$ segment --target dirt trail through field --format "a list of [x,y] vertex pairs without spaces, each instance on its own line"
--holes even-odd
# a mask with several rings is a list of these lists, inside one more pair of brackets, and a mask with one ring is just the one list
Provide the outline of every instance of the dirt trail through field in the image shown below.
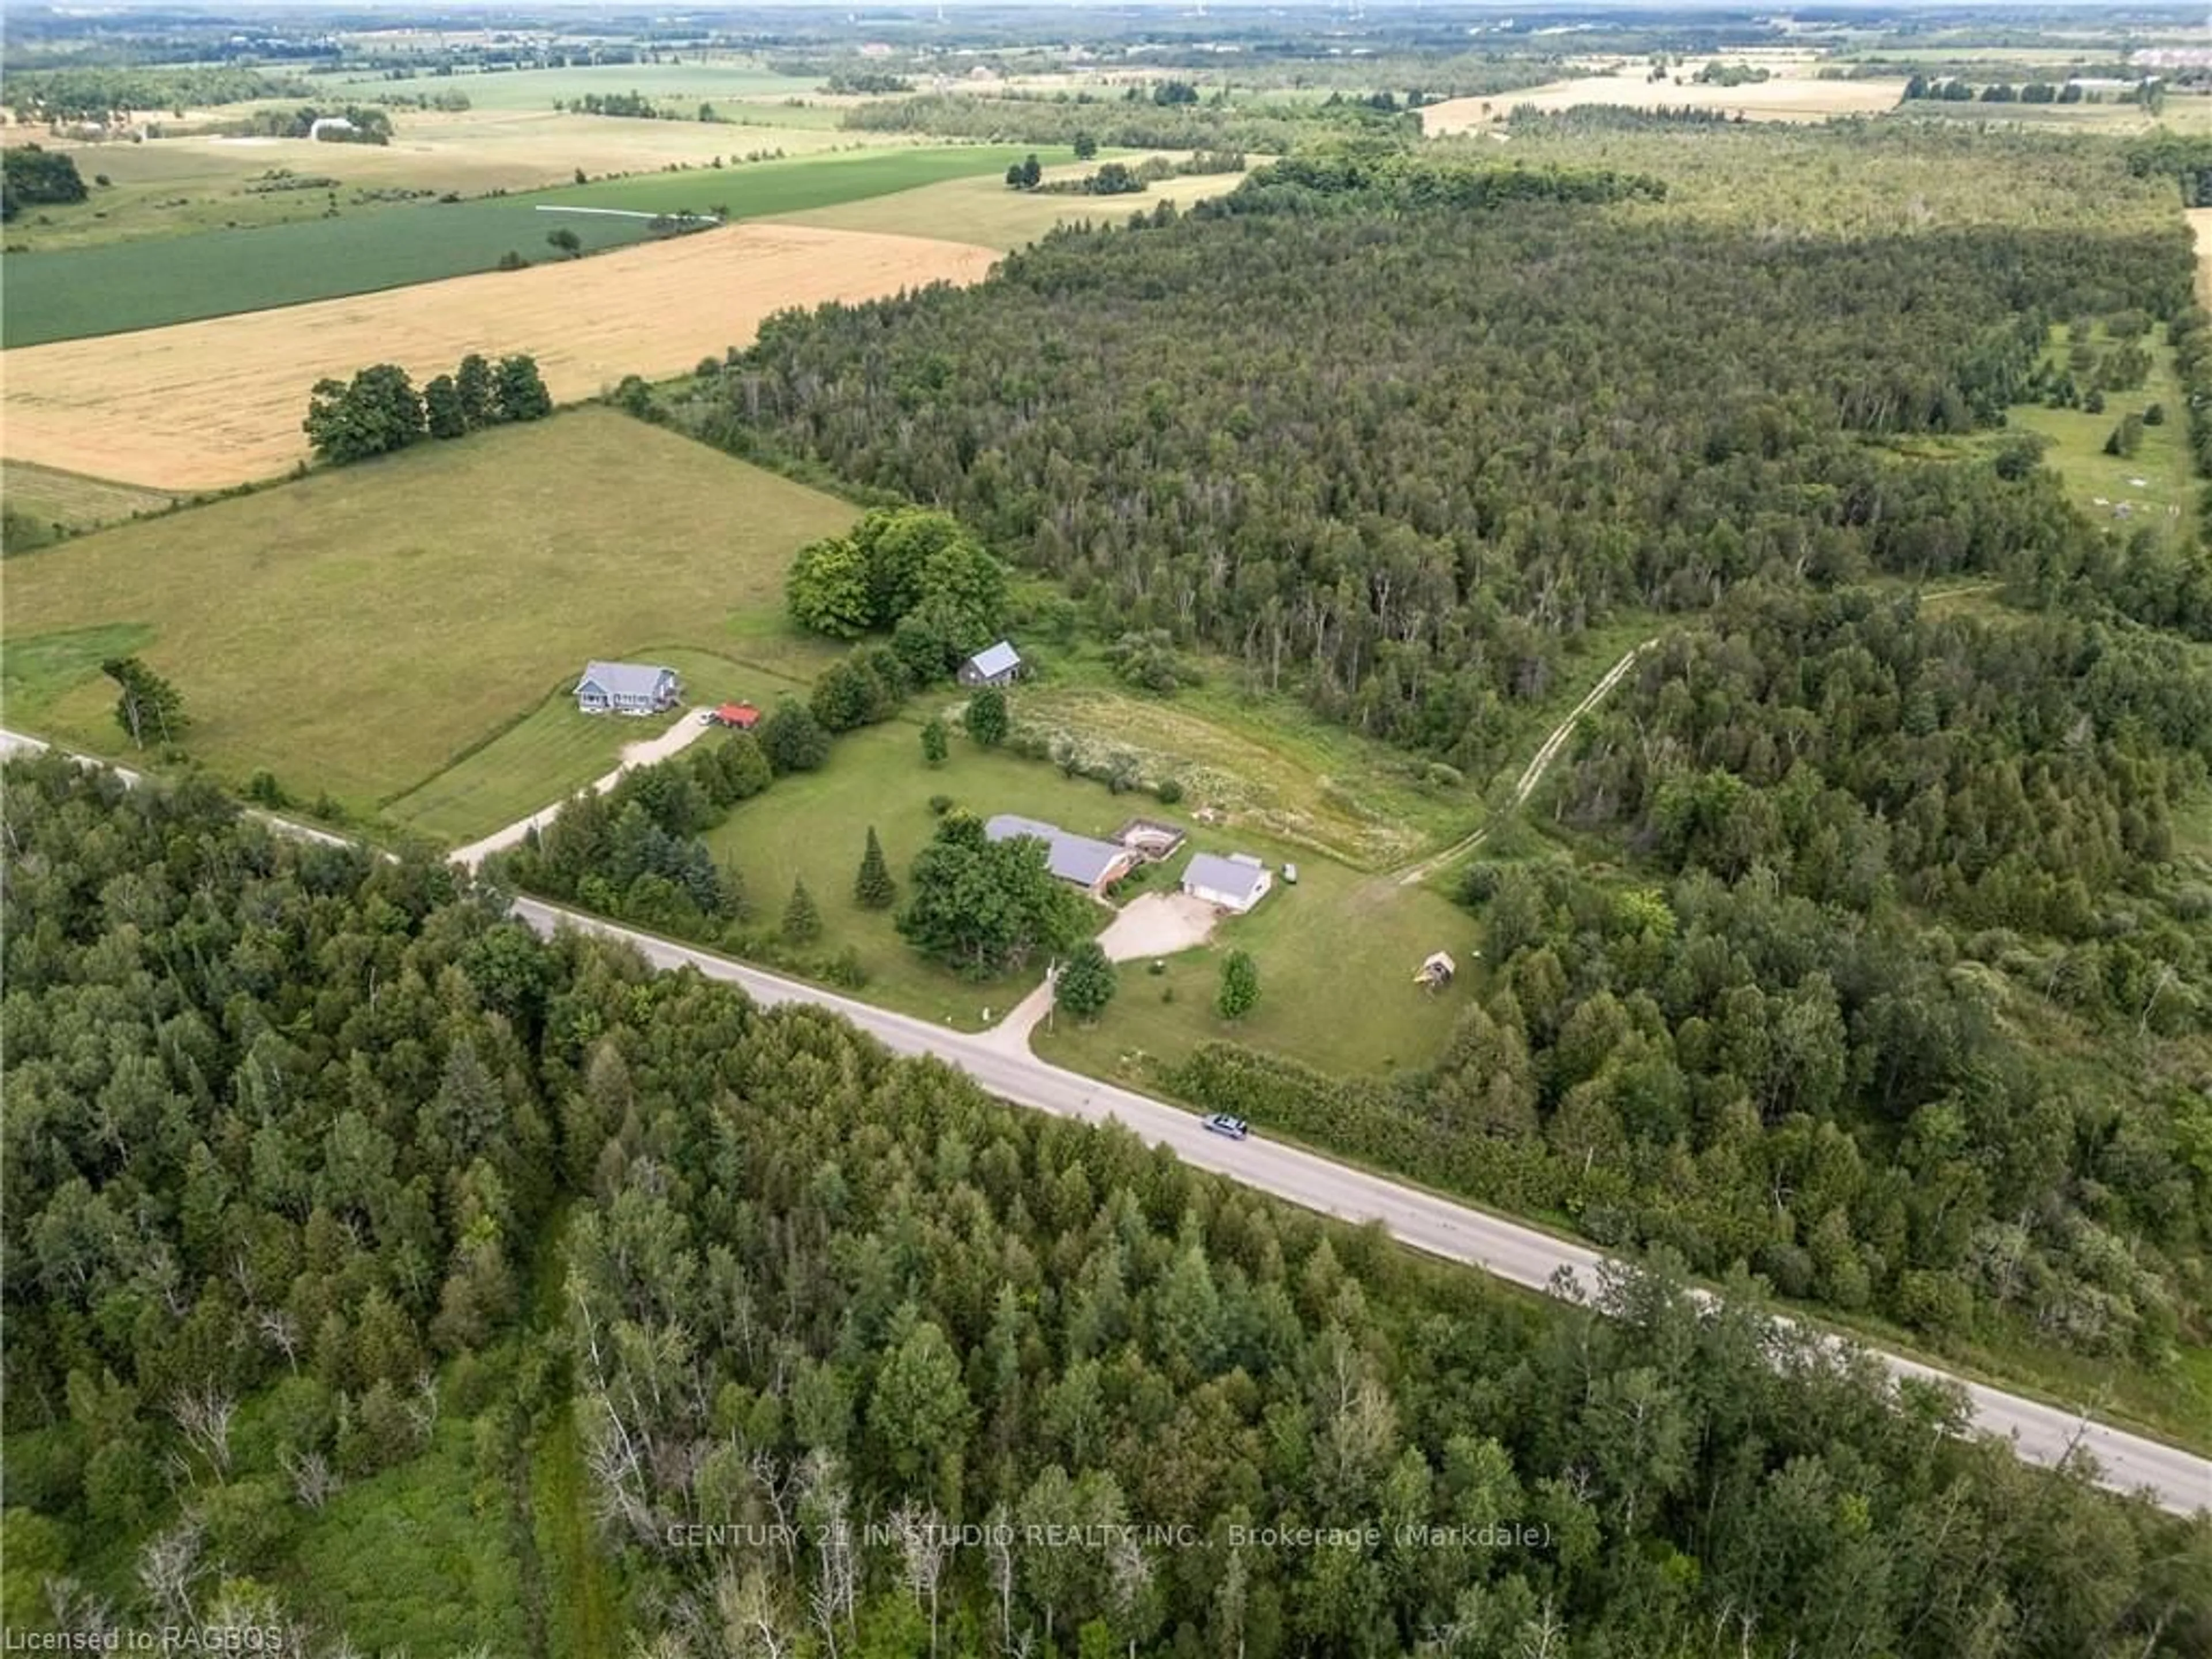
[[9,458],[168,491],[215,489],[273,477],[307,455],[301,423],[313,383],[384,361],[400,363],[421,384],[469,352],[533,354],[557,402],[593,396],[630,373],[664,378],[752,340],[763,319],[781,308],[872,298],[939,281],[979,281],[999,255],[958,241],[752,222],[591,258],[98,338],[64,342],[0,353],[0,442]]
[[2197,291],[2200,303],[2212,308],[2212,206],[2186,210],[2185,216],[2195,238],[2197,258]]
[[[1629,650],[1549,734],[1516,782],[1511,801],[1515,807],[1525,804],[1566,743],[1579,720],[1621,681],[1641,654],[1659,643],[1656,637]],[[1486,824],[1458,842],[1398,873],[1396,879],[1401,886],[1413,886],[1481,845],[1490,831]]]

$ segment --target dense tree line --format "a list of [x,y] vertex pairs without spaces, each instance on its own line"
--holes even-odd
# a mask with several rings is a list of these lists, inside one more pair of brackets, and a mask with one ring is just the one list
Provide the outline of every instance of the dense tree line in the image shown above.
[[2212,137],[2181,136],[2161,129],[2154,134],[2127,144],[2124,153],[2129,171],[2138,177],[2170,177],[2178,181],[2185,207],[2195,208],[2212,206]]
[[324,119],[343,119],[349,126],[326,129],[319,141],[387,146],[394,131],[389,112],[378,107],[349,105],[337,108],[303,106],[289,109],[261,109],[253,112],[231,129],[243,135],[303,139],[314,136],[315,123]]
[[435,375],[418,393],[404,368],[386,362],[356,372],[349,383],[326,378],[315,385],[303,427],[318,457],[334,465],[344,465],[408,447],[424,439],[452,439],[490,425],[546,418],[554,408],[533,357],[520,353],[503,357],[495,364],[472,352],[462,360],[453,374]]
[[87,199],[88,191],[70,155],[48,150],[35,143],[10,146],[0,154],[0,222],[15,218],[24,206],[76,204]]
[[994,142],[1066,145],[1085,134],[1105,147],[1146,149],[1237,149],[1281,155],[1347,133],[1407,146],[1420,138],[1419,117],[1410,112],[1381,111],[1364,103],[1158,103],[1147,94],[1141,98],[1018,94],[989,95],[945,93],[864,103],[844,111],[840,125],[850,130],[909,132]]
[[[35,1589],[27,1616],[76,1630],[178,1608],[254,1607],[336,1485],[414,1454],[440,1409],[499,1416],[462,1382],[488,1343],[521,1340],[539,1391],[574,1392],[600,1550],[620,1564],[636,1653],[1312,1655],[1468,1654],[2189,1656],[2212,1642],[2212,1534],[1954,1437],[1959,1401],[1917,1386],[1893,1408],[1870,1370],[1765,1328],[1747,1295],[1705,1308],[1660,1274],[1613,1283],[1604,1317],[1531,1304],[1185,1169],[1127,1135],[999,1107],[939,1064],[902,1061],[814,1011],[762,1011],[740,994],[574,938],[545,945],[427,866],[278,842],[198,787],[137,793],[52,759],[9,769],[7,1298],[10,1565],[129,1561],[99,1583]],[[562,1285],[559,1346],[519,1314],[520,1285],[549,1273]],[[347,1650],[325,1629],[297,1645],[315,1658]],[[1328,1528],[1324,1541],[1285,1543],[1260,1528]]]
[[[1832,583],[1881,572],[1918,578],[2104,556],[2048,474],[2012,477],[1867,444],[1867,436],[1966,433],[1994,421],[2031,386],[2050,322],[2131,310],[2167,317],[2187,302],[2187,239],[1990,228],[1859,239],[1771,237],[1577,203],[1486,198],[1584,192],[1586,176],[1498,167],[1318,160],[1261,170],[1227,198],[1180,216],[1164,206],[1121,228],[1070,228],[1006,259],[986,283],[772,319],[754,347],[680,413],[693,429],[741,452],[824,462],[851,483],[951,509],[1000,548],[1064,580],[1112,629],[1161,627],[1237,658],[1261,685],[1298,689],[1334,718],[1480,773],[1501,759],[1513,702],[1544,691],[1563,641],[1628,606],[1697,609],[1759,572]],[[1597,196],[1639,185],[1620,173]]]
[[16,121],[36,123],[93,122],[105,125],[136,112],[173,111],[180,114],[187,108],[309,95],[313,88],[297,76],[273,76],[263,70],[201,64],[194,67],[112,67],[9,70],[4,100]]

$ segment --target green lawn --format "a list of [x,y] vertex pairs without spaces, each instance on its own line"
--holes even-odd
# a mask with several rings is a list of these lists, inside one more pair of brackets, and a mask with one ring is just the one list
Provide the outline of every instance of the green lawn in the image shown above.
[[[896,932],[889,913],[861,910],[850,897],[868,826],[875,826],[893,872],[901,880],[937,826],[927,802],[940,793],[982,817],[1007,811],[1044,819],[1078,833],[1109,834],[1133,815],[1161,816],[1158,803],[1141,796],[1113,797],[1103,785],[1064,778],[1051,766],[979,748],[956,734],[947,763],[932,769],[922,760],[916,724],[902,720],[840,737],[823,771],[783,777],[766,793],[741,805],[707,838],[717,858],[734,863],[743,877],[761,922],[774,926],[797,879],[804,878],[822,915],[824,933],[809,952],[827,959],[851,945],[871,975],[865,999],[965,1030],[979,1030],[1006,1012],[1036,983],[1042,969],[992,983],[973,984],[921,958]],[[1102,927],[1112,918],[1102,906],[1097,917]]]
[[[265,767],[296,797],[329,791],[349,810],[369,817],[524,720],[587,659],[678,649],[726,652],[802,678],[820,649],[781,633],[782,574],[796,547],[850,524],[848,505],[610,410],[592,408],[439,444],[152,520],[119,526],[8,561],[4,641],[10,713],[41,732],[101,753],[119,747],[100,657],[132,648],[178,685],[194,722],[191,753],[235,782]],[[538,751],[546,775],[509,780],[518,816],[592,775],[593,752],[556,741]]]
[[162,240],[157,255],[136,244],[113,243],[9,257],[0,328],[9,348],[148,328],[189,320],[384,289],[493,269],[507,250],[541,249],[549,227],[574,228],[587,251],[626,245],[647,237],[648,221],[599,214],[540,213],[539,206],[585,206],[650,214],[726,210],[733,221],[769,216],[883,194],[972,174],[999,173],[1028,152],[1019,146],[959,145],[872,150],[642,175],[526,194],[374,209],[250,229],[207,232]]
[[[1242,833],[1200,830],[1195,844],[1211,850],[1254,852],[1278,867],[1285,855],[1298,863],[1300,880],[1294,887],[1279,882],[1247,916],[1225,920],[1207,945],[1167,959],[1157,975],[1142,962],[1122,965],[1118,995],[1096,1025],[1086,1029],[1061,1020],[1036,1038],[1038,1054],[1073,1069],[1142,1085],[1208,1041],[1228,1040],[1295,1058],[1328,1073],[1350,1075],[1425,1066],[1436,1060],[1465,1003],[1477,932],[1472,915],[1427,886],[1401,886],[1393,877],[1364,874],[1280,842]],[[1261,992],[1257,1009],[1234,1025],[1220,1019],[1215,1008],[1223,959],[1231,949],[1249,951],[1258,964]],[[1464,971],[1456,988],[1432,995],[1412,982],[1420,962],[1439,948],[1451,952]],[[1188,848],[1152,884],[1172,891]]]
[[1143,794],[1123,794],[1004,751],[982,750],[956,735],[949,763],[933,770],[922,763],[915,724],[904,720],[842,737],[823,772],[781,779],[766,794],[743,805],[708,839],[716,854],[739,869],[762,922],[774,924],[796,879],[805,879],[823,916],[824,935],[811,951],[826,958],[851,945],[870,974],[866,999],[970,1031],[1002,1015],[1037,982],[1037,973],[974,986],[923,961],[897,935],[887,914],[861,910],[849,897],[868,826],[875,826],[894,872],[901,879],[936,829],[929,799],[941,793],[981,817],[1013,811],[1082,833],[1106,836],[1137,815],[1180,823],[1194,839],[1139,890],[1172,890],[1191,850],[1243,851],[1300,862],[1300,884],[1278,887],[1251,915],[1227,923],[1220,946],[1249,949],[1261,963],[1262,1006],[1238,1029],[1225,1028],[1212,1012],[1218,953],[1213,947],[1173,958],[1161,978],[1136,963],[1123,968],[1121,994],[1096,1030],[1040,1036],[1041,1053],[1101,1076],[1143,1076],[1145,1057],[1175,1059],[1208,1037],[1232,1036],[1343,1073],[1428,1063],[1446,1036],[1462,998],[1424,996],[1410,981],[1421,958],[1440,947],[1467,959],[1474,931],[1467,915],[1433,891],[1359,873],[1294,844],[1245,831],[1210,829]]
[[[2055,441],[2044,459],[2064,478],[2070,497],[2094,522],[2125,532],[2148,526],[2163,535],[2191,533],[2197,489],[2187,444],[2186,403],[2173,370],[2171,349],[2162,328],[2148,337],[2153,368],[2140,391],[2107,393],[2106,410],[2099,414],[2032,405],[2014,406],[2008,416],[2012,428],[2045,434]],[[2144,427],[2141,446],[2131,459],[2105,454],[2105,441],[2127,412],[2141,413],[2152,404],[2162,404],[2167,417],[2162,425]],[[2066,349],[2063,331],[2054,329],[2052,357],[2063,365]],[[2124,519],[2115,510],[2124,501],[2131,509]]]
[[671,720],[613,718],[580,714],[571,693],[573,673],[520,720],[384,806],[382,818],[451,846],[487,835],[561,799],[563,794],[612,770],[623,747],[657,737],[675,723],[695,720],[696,709],[726,701],[750,701],[764,708],[781,691],[805,690],[805,678],[731,657],[689,648],[645,646],[629,654],[677,668],[686,687],[687,706]]

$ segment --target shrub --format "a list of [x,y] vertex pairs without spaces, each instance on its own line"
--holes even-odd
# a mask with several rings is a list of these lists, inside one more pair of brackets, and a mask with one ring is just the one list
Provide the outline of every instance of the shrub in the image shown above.
[[1164,805],[1174,805],[1182,799],[1184,792],[1180,781],[1173,778],[1164,778],[1156,784],[1153,793],[1158,799]]
[[956,804],[954,798],[946,794],[940,793],[931,796],[927,803],[928,809],[933,817],[943,817],[952,811]]

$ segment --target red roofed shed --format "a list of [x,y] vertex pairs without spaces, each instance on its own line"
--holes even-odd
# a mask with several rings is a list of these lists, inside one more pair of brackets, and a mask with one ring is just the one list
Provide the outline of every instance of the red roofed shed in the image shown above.
[[723,703],[714,712],[714,719],[724,726],[750,730],[761,718],[759,710],[750,703]]

